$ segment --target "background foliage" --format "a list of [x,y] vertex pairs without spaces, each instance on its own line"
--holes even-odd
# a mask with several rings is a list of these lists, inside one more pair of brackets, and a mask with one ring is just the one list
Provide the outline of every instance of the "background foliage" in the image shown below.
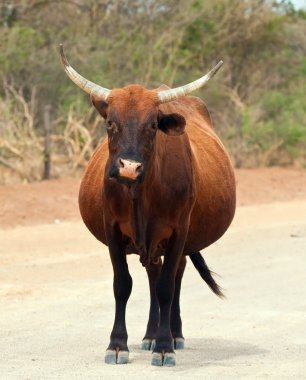
[[83,166],[104,133],[103,125],[90,107],[88,96],[74,86],[65,75],[59,63],[58,44],[64,43],[69,61],[84,77],[110,88],[137,83],[153,89],[163,83],[171,86],[184,84],[202,75],[221,58],[226,63],[209,85],[197,93],[207,104],[212,114],[215,128],[230,151],[236,166],[306,165],[306,11],[296,10],[289,1],[274,2],[267,0],[41,0],[11,0],[3,3],[0,10],[0,170],[0,181],[5,182],[9,177],[5,170],[29,181],[41,178],[43,158],[43,115],[45,105],[51,104],[53,125],[52,147],[53,151],[53,176],[70,174]]

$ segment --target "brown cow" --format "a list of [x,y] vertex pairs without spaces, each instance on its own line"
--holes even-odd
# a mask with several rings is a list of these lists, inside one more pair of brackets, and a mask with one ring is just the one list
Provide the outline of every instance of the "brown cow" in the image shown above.
[[61,45],[61,57],[66,73],[78,86],[91,95],[92,103],[105,120],[108,137],[97,149],[90,161],[81,184],[79,199],[80,211],[85,224],[95,237],[108,246],[114,272],[114,292],[116,304],[115,320],[105,358],[106,363],[123,364],[128,362],[127,333],[125,319],[126,304],[132,290],[132,279],[128,270],[126,254],[137,253],[148,274],[151,300],[148,324],[141,348],[153,351],[152,364],[170,366],[175,365],[174,349],[184,348],[179,302],[181,282],[186,263],[186,255],[190,256],[192,261],[202,277],[217,295],[223,296],[199,251],[210,245],[222,236],[232,221],[235,210],[235,183],[233,171],[228,154],[212,128],[211,120],[205,104],[198,98],[184,95],[202,86],[221,67],[222,61],[205,76],[185,86],[173,89],[163,87],[156,90],[149,90],[137,85],[132,85],[119,89],[108,90],[85,79],[68,64]]

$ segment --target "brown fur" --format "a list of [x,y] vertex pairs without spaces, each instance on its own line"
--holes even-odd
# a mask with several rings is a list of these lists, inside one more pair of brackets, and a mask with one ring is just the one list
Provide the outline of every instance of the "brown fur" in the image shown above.
[[[145,240],[149,242],[147,247],[153,258],[157,251],[157,247],[165,245],[182,217],[190,217],[190,221],[184,251],[184,255],[203,249],[220,238],[232,221],[235,209],[235,179],[229,157],[223,145],[212,128],[211,120],[205,104],[198,98],[188,96],[159,106],[159,110],[165,114],[178,113],[186,119],[186,133],[180,136],[169,136],[157,131],[155,163],[148,169],[144,183],[138,186],[141,188],[143,221]],[[81,214],[87,226],[97,239],[107,244],[104,225],[105,219],[112,219],[119,224],[122,234],[126,236],[130,245],[135,244],[135,232],[132,220],[133,207],[131,197],[126,186],[113,182],[109,184],[109,190],[105,189],[104,171],[108,163],[108,146],[106,138],[98,148],[90,161],[81,184],[79,200]],[[137,86],[129,86],[123,89],[116,89],[112,91],[109,107],[115,106],[117,113],[126,117],[135,113],[141,122],[151,113],[156,111],[156,93]],[[188,193],[188,200],[184,195]]]

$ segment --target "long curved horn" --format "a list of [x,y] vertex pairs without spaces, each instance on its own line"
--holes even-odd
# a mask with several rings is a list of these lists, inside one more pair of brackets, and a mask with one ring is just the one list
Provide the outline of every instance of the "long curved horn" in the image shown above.
[[202,77],[186,85],[182,86],[172,89],[161,91],[158,92],[158,94],[159,104],[169,102],[178,98],[186,95],[191,92],[196,90],[204,86],[209,80],[209,79],[213,77],[222,65],[224,61],[219,61],[219,63],[211,70],[205,75]]
[[78,86],[87,93],[95,96],[106,101],[111,91],[111,90],[102,87],[88,80],[75,71],[70,65],[64,53],[63,45],[61,43],[60,46],[60,51],[61,61],[63,65],[65,71],[68,77]]

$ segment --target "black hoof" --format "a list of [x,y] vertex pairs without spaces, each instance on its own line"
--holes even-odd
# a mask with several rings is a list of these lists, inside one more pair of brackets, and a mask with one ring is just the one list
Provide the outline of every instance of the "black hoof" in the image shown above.
[[105,363],[108,364],[127,364],[129,359],[129,352],[127,351],[108,350],[107,350],[105,354]]
[[159,353],[155,352],[152,354],[152,358],[151,363],[153,366],[176,366],[175,355],[174,353]]

